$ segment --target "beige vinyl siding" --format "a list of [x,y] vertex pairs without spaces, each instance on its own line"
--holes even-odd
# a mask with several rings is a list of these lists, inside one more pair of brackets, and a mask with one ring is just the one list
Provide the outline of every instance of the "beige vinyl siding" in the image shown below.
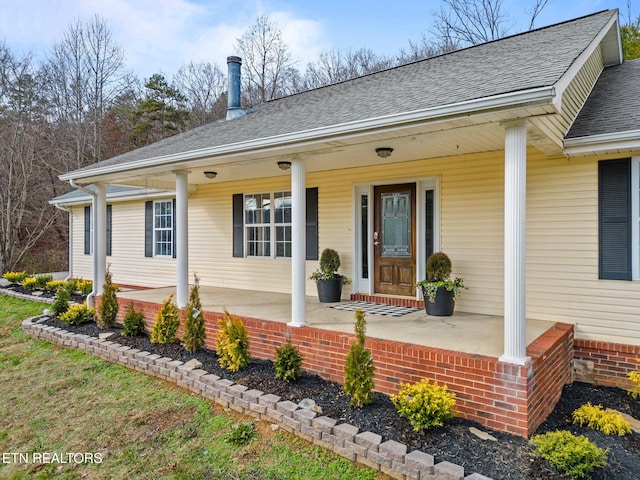
[[[535,149],[528,149],[527,190],[527,318],[574,323],[579,338],[634,344],[640,344],[640,282],[598,280],[597,159],[548,158]],[[440,187],[440,248],[452,258],[454,275],[463,277],[467,288],[457,304],[457,311],[503,315],[504,151],[367,167],[307,173],[306,187],[318,187],[319,217],[319,250],[329,247],[338,250],[342,259],[342,272],[352,279],[353,246],[354,190],[357,185],[402,183],[438,176]],[[291,261],[286,259],[232,257],[232,194],[290,190],[290,180],[287,176],[239,182],[215,182],[200,186],[189,198],[189,232],[190,274],[197,272],[203,285],[282,292],[290,292]],[[113,256],[108,258],[116,283],[158,286],[175,285],[175,259],[144,258],[144,201],[113,203]],[[74,274],[91,278],[91,256],[83,254],[83,208],[74,208]],[[317,261],[306,261],[307,278],[317,266]],[[307,279],[306,293],[315,296],[315,284]],[[353,284],[345,288],[344,297],[348,298]]]
[[561,147],[564,137],[569,130],[580,110],[586,101],[602,71],[604,67],[601,47],[598,46],[576,75],[562,94],[562,100],[561,111],[559,115],[549,115],[536,117],[531,120],[534,124],[540,127],[546,134],[551,136],[555,143]]
[[73,236],[73,242],[71,242],[73,247],[72,256],[73,265],[71,270],[74,278],[92,279],[93,263],[93,256],[84,253],[84,206],[72,207],[73,222],[72,220]]

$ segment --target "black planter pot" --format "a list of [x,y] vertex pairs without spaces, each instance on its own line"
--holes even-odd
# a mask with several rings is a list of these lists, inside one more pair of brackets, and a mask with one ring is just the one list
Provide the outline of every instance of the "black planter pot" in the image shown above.
[[342,290],[343,278],[341,277],[335,277],[335,278],[323,280],[317,280],[317,288],[319,300],[322,303],[332,303],[339,302],[341,297]]
[[425,310],[428,315],[435,316],[449,316],[453,315],[455,302],[454,301],[454,291],[447,291],[445,287],[439,287],[436,293],[435,302],[430,302],[427,294],[423,288],[423,291]]

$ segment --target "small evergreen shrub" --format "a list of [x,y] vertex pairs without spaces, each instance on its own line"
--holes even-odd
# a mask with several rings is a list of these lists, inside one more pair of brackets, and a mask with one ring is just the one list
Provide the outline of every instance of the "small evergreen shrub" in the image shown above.
[[104,329],[112,327],[116,322],[119,306],[116,294],[117,287],[112,282],[112,275],[107,267],[103,288],[103,292],[98,312],[97,324],[99,328]]
[[176,339],[176,335],[180,321],[178,308],[172,303],[173,297],[172,293],[164,302],[160,310],[155,317],[155,323],[151,331],[150,340],[153,343],[166,344],[173,343]]
[[534,454],[547,460],[553,467],[575,479],[584,478],[596,468],[607,466],[607,451],[600,448],[584,436],[576,436],[568,431],[560,430],[532,437],[531,442],[536,448]]
[[573,419],[573,423],[582,427],[585,426],[598,430],[608,435],[614,434],[621,436],[631,433],[631,428],[629,422],[623,418],[619,411],[608,409],[605,411],[601,405],[594,405],[587,403],[574,411],[572,415]]
[[247,332],[241,319],[236,316],[232,316],[225,308],[224,315],[218,322],[219,331],[217,335],[216,350],[219,357],[218,361],[221,367],[233,372],[240,370],[250,364],[249,345]]
[[[640,395],[640,371],[636,370],[628,372],[628,377],[633,384],[634,384],[634,388],[630,389],[628,393],[635,399]],[[640,358],[635,361],[640,362]]]
[[424,379],[419,382],[414,384],[402,384],[398,395],[391,395],[391,399],[397,410],[400,415],[408,419],[415,431],[423,431],[435,426],[443,426],[445,421],[453,417],[454,413],[453,409],[456,402],[454,393],[447,391],[447,385],[440,386],[437,382],[430,383],[428,379]]
[[47,282],[44,288],[46,291],[57,292],[60,288],[64,288],[66,286],[67,282],[63,280],[52,280],[48,282]]
[[93,288],[93,284],[91,280],[89,280],[79,279],[75,281],[75,291],[77,291],[82,295],[88,295],[92,292]]
[[24,278],[21,283],[24,288],[30,290],[34,290],[38,288],[38,281],[36,277],[29,276],[29,277]]
[[61,321],[70,325],[77,325],[89,322],[94,320],[95,316],[95,308],[87,306],[86,301],[82,304],[74,305],[69,307],[67,311],[58,317]]
[[42,274],[44,275],[39,275],[35,276],[36,280],[36,288],[44,290],[46,287],[47,283],[54,280],[53,275],[49,274]]
[[191,289],[189,299],[185,311],[184,335],[182,341],[183,346],[189,353],[194,353],[203,347],[206,336],[205,331],[204,318],[201,311],[202,306],[199,294],[199,278],[194,273],[194,284]]
[[230,431],[225,435],[224,440],[228,443],[236,447],[241,447],[249,444],[257,438],[258,432],[253,422],[243,422],[236,425],[232,426]]
[[58,317],[66,312],[69,308],[69,301],[70,297],[68,291],[61,287],[58,290],[55,297],[54,302],[52,306],[53,313]]
[[29,276],[25,271],[20,271],[22,272],[7,272],[3,274],[3,278],[10,282],[12,284],[21,284],[23,280]]
[[357,341],[351,344],[349,352],[346,357],[345,370],[344,390],[350,397],[350,404],[355,407],[361,408],[365,405],[370,404],[373,400],[373,392],[374,384],[373,379],[375,367],[374,368],[371,352],[365,348],[366,321],[364,312],[360,309],[355,310],[355,330]]
[[78,280],[72,278],[67,280],[65,285],[64,287],[69,293],[71,295],[79,291],[78,288]]
[[291,342],[289,337],[284,345],[276,349],[276,354],[274,362],[275,376],[277,378],[289,382],[298,380],[302,374],[301,367],[303,358],[299,351]]
[[123,325],[122,336],[140,336],[144,334],[146,329],[145,328],[144,317],[143,313],[139,312],[135,310],[132,301],[125,309],[125,316],[123,320]]
[[444,281],[449,280],[451,274],[452,264],[450,259],[444,252],[436,252],[429,256],[426,263],[426,267],[427,281],[431,282]]

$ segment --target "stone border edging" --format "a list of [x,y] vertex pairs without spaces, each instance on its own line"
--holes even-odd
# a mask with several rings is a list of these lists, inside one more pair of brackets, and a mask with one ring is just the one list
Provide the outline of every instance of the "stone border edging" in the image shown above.
[[435,464],[433,456],[418,450],[407,453],[407,446],[392,440],[383,442],[380,435],[368,431],[360,433],[358,427],[346,423],[338,424],[337,420],[300,407],[292,401],[281,401],[281,397],[256,390],[250,390],[244,386],[173,359],[87,335],[70,332],[59,328],[40,324],[49,315],[43,315],[23,320],[22,327],[24,332],[36,338],[43,339],[64,347],[79,349],[106,360],[176,384],[217,403],[222,406],[256,418],[278,424],[283,429],[310,442],[328,449],[349,460],[384,473],[398,480],[492,480],[488,477],[475,473],[464,477],[464,467],[445,461]]

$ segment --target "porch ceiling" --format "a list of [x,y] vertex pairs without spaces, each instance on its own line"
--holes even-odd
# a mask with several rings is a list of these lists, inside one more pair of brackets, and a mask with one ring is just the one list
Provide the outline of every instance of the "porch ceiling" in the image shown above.
[[[497,358],[503,354],[503,317],[457,312],[451,317],[430,317],[423,310],[398,317],[371,314],[367,314],[367,337],[385,339],[472,354],[479,354]],[[291,322],[291,298],[289,294],[282,294],[215,287],[200,286],[200,295],[204,311],[222,313],[225,308],[231,313],[239,316],[285,323]],[[305,305],[307,321],[310,327],[353,334],[354,312],[329,308],[329,304],[320,304],[316,297],[307,296]],[[155,289],[119,291],[118,298],[143,301],[161,304],[171,293],[175,293],[175,286]],[[526,324],[526,340],[527,346],[555,324],[552,322],[527,319]]]
[[[451,119],[445,121],[363,132],[356,135],[322,139],[302,144],[284,144],[266,149],[212,156],[133,170],[126,170],[83,180],[89,182],[101,181],[113,184],[158,188],[173,189],[176,170],[188,170],[190,185],[206,184],[289,175],[277,167],[278,160],[303,159],[307,172],[313,172],[378,165],[493,151],[504,150],[504,130],[500,122],[505,120],[549,113],[543,112],[537,107],[514,112],[494,112],[490,114]],[[528,133],[529,144],[549,154],[562,154],[561,146],[554,144],[532,121]],[[383,159],[376,157],[375,148],[383,146],[395,149],[390,158]],[[217,172],[215,180],[207,179],[204,174],[208,169]]]

